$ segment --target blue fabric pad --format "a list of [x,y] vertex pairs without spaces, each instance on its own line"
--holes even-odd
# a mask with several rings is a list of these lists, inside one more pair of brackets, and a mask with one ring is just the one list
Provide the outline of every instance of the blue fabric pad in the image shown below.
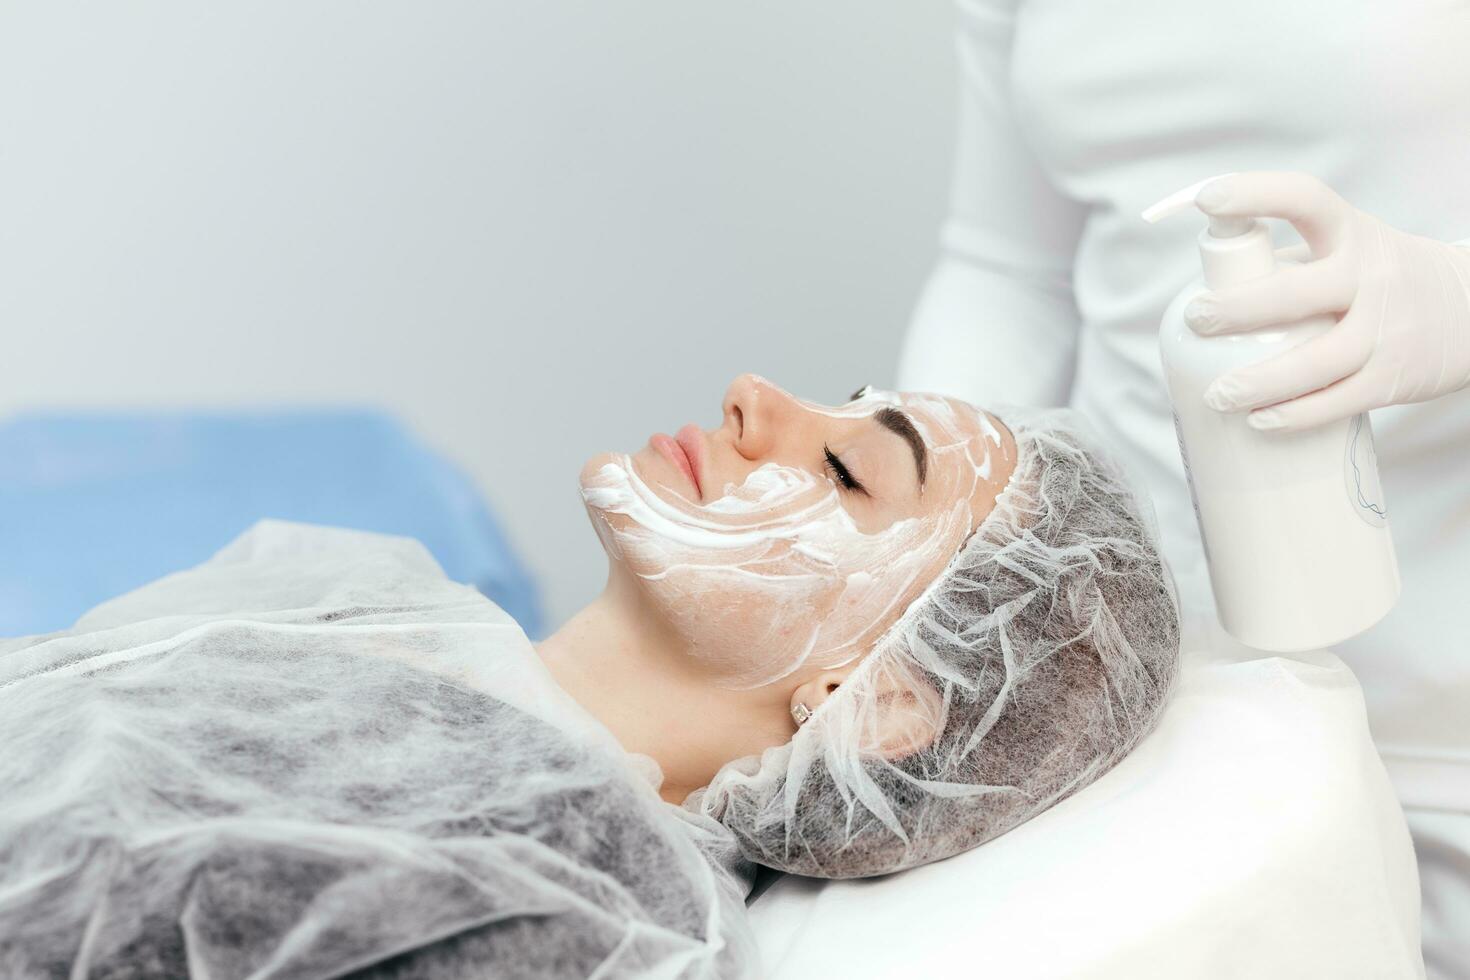
[[472,482],[462,471],[429,449],[392,417],[372,409],[310,409],[267,412],[105,412],[23,415],[0,424],[0,637],[65,629],[91,606],[166,574],[200,563],[259,519],[269,517],[410,536],[424,543],[452,580],[472,584],[512,616],[532,639],[540,638],[543,622],[537,590]]

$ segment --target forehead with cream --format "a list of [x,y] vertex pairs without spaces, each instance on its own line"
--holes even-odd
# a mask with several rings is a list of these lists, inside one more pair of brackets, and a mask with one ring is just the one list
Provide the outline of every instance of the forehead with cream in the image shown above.
[[627,455],[617,454],[584,479],[582,493],[607,552],[642,580],[677,630],[691,638],[694,654],[708,663],[727,686],[745,688],[770,683],[804,667],[836,667],[858,657],[948,561],[975,524],[977,502],[1004,454],[1002,435],[987,416],[964,403],[933,395],[865,389],[862,397],[838,408],[796,400],[805,411],[840,419],[863,419],[888,406],[905,412],[924,441],[930,462],[920,507],[879,529],[861,530],[829,479],[811,470],[767,461],[702,505],[644,481]]

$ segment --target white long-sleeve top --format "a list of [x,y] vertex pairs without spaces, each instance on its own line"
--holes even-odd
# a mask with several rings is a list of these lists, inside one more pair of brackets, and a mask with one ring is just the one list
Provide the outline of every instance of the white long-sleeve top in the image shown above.
[[[899,365],[899,388],[943,391],[983,404],[1069,404],[1091,418],[1153,497],[1166,547],[1187,603],[1210,603],[1198,539],[1158,356],[1158,324],[1167,303],[1200,269],[1195,239],[1204,222],[1180,215],[1154,227],[1141,220],[1139,211],[1171,191],[1220,172],[1294,169],[1318,175],[1351,203],[1403,230],[1447,242],[1466,242],[1470,221],[1470,6],[1445,0],[961,0],[959,53],[962,91],[956,171],[940,261],[922,295]],[[1470,405],[1470,391],[1429,402],[1373,412],[1376,448],[1404,585],[1402,598],[1384,622],[1336,649],[1364,687],[1374,737],[1404,804],[1470,811]],[[1272,221],[1278,247],[1300,239],[1285,223]]]

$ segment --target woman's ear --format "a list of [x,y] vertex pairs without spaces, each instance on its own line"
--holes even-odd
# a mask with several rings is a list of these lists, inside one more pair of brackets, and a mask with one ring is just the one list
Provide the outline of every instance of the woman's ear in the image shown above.
[[790,707],[793,721],[799,728],[807,717],[839,689],[861,660],[842,667],[826,670],[797,687],[791,694]]
[[905,670],[882,661],[857,678],[851,678],[862,660],[841,667],[825,671],[796,688],[791,697],[792,718],[802,717],[801,706],[812,713],[847,682],[862,686],[862,690],[847,692],[853,696],[861,750],[878,754],[893,762],[927,748],[939,734],[943,723],[943,703],[937,691]]

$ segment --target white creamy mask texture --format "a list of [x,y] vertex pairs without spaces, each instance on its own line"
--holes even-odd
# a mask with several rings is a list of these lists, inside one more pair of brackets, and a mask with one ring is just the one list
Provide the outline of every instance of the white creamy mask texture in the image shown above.
[[582,495],[609,556],[623,563],[656,598],[676,630],[695,639],[693,654],[715,669],[730,688],[760,687],[804,667],[837,667],[861,655],[902,610],[943,567],[969,533],[972,523],[971,496],[992,471],[991,454],[1003,452],[1000,434],[984,414],[935,396],[868,390],[860,400],[836,409],[797,400],[803,409],[831,417],[862,419],[887,406],[906,412],[928,447],[929,465],[922,499],[943,503],[870,534],[858,528],[831,481],[808,470],[767,461],[738,484],[726,483],[720,496],[701,505],[643,481],[629,456],[618,454],[583,481]]

